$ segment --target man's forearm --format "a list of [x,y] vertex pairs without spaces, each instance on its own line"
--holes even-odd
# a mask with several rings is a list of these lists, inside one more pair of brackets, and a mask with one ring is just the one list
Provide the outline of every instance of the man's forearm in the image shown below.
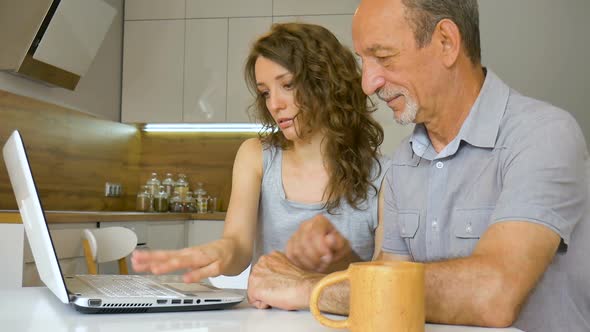
[[[511,311],[510,296],[510,290],[506,289],[505,276],[498,275],[502,269],[497,267],[494,262],[484,258],[470,257],[441,262],[427,263],[425,267],[425,288],[426,318],[427,322],[461,325],[491,326],[501,327],[511,325],[513,318]],[[506,296],[501,295],[505,292]]]
[[[498,281],[504,279],[498,275],[500,269],[494,266],[494,263],[482,258],[470,257],[441,262],[425,263],[425,288],[426,318],[427,322],[461,325],[494,326],[505,325],[494,323],[498,320],[493,316],[507,303],[502,303],[502,296],[496,296],[502,293],[504,285]],[[350,290],[348,282],[342,282],[323,289],[319,304],[320,310],[334,314],[347,315],[349,311],[349,294]]]

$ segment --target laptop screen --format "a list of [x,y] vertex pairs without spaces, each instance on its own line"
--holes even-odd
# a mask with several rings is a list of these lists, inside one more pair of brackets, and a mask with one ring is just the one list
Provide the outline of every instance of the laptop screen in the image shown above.
[[69,297],[53,243],[46,221],[44,213],[31,170],[25,148],[21,137],[18,131],[14,131],[4,146],[3,155],[20,213],[35,262],[41,279],[54,294],[64,303],[69,303]]

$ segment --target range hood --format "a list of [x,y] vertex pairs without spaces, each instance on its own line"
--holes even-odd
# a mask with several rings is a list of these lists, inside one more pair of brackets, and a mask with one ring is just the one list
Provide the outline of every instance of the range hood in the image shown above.
[[68,89],[74,90],[79,80],[88,70],[116,15],[116,9],[102,0],[0,0],[0,70],[8,71]]

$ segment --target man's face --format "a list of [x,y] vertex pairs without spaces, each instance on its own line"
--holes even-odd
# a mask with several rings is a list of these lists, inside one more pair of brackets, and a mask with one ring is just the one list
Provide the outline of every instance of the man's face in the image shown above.
[[405,16],[404,7],[400,0],[362,0],[353,19],[353,38],[355,50],[362,60],[362,85],[364,92],[368,95],[376,94],[381,99],[393,110],[396,121],[402,124],[423,122],[422,109],[429,107],[422,102],[429,94],[432,86],[431,80],[436,62],[433,52],[429,46],[418,48],[415,41],[413,30]]

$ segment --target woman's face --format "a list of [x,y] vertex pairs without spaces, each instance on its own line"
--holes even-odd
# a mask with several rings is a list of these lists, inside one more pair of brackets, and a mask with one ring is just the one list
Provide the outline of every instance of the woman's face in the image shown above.
[[294,94],[293,77],[292,73],[280,65],[266,58],[259,56],[255,63],[255,74],[258,93],[266,100],[266,106],[277,125],[283,133],[286,139],[293,141],[298,139],[299,125],[298,116],[299,110],[295,103]]

